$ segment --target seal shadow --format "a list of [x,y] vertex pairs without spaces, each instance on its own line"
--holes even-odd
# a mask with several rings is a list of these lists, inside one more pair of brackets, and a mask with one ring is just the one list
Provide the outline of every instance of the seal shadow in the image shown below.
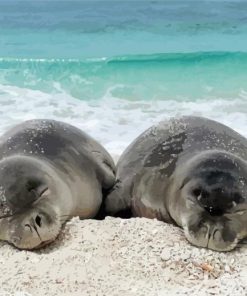
[[106,213],[105,208],[105,201],[108,195],[114,190],[114,185],[112,188],[108,189],[102,189],[102,196],[103,196],[101,205],[99,210],[95,217],[92,219],[99,220],[103,220],[108,216],[117,218],[128,219],[132,218],[132,213],[131,209],[122,210],[118,212],[113,215],[110,215]]

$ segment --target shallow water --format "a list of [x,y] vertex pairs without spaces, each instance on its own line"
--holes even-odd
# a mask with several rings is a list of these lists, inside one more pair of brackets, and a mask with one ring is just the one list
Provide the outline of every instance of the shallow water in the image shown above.
[[37,118],[53,118],[66,121],[82,128],[100,141],[114,154],[120,154],[133,138],[155,122],[172,116],[193,114],[206,116],[229,125],[246,136],[247,110],[247,44],[246,1],[87,1],[0,1],[0,133],[12,125],[26,119]]

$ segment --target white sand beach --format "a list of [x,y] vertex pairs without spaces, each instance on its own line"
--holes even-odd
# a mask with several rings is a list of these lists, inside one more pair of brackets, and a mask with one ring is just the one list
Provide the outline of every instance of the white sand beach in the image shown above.
[[65,227],[56,242],[39,251],[32,252],[28,251],[20,251],[5,243],[1,243],[0,250],[1,275],[0,280],[0,295],[30,296],[47,295],[83,295],[98,296],[102,295],[131,296],[197,295],[218,295],[241,296],[247,295],[247,245],[227,253],[221,253],[194,247],[189,244],[185,238],[181,229],[158,221],[141,218],[134,218],[127,220],[107,217],[104,221],[88,220],[81,221],[77,218],[72,219]]

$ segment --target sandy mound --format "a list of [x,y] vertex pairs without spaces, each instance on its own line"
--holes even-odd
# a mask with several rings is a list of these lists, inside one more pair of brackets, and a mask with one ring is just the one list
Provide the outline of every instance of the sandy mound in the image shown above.
[[34,252],[19,251],[5,243],[1,243],[0,250],[1,273],[0,280],[0,295],[36,295],[102,295],[119,296],[146,295],[150,296],[173,295],[227,295],[236,296],[247,295],[247,246],[229,253],[220,253],[191,246],[185,239],[180,229],[155,220],[150,220],[142,218],[126,220],[108,218],[103,221],[86,220],[82,221],[75,219],[68,223],[56,242],[43,250]]

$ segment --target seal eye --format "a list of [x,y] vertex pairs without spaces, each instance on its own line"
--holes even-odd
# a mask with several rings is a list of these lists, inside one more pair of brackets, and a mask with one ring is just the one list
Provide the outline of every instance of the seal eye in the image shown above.
[[197,199],[201,194],[202,192],[201,188],[197,188],[193,190],[192,193]]
[[27,192],[28,191],[30,192],[35,191],[36,188],[40,186],[40,182],[36,180],[32,179],[34,180],[29,180],[26,185]]
[[243,201],[243,197],[238,193],[234,193],[233,196],[233,201],[237,204]]

